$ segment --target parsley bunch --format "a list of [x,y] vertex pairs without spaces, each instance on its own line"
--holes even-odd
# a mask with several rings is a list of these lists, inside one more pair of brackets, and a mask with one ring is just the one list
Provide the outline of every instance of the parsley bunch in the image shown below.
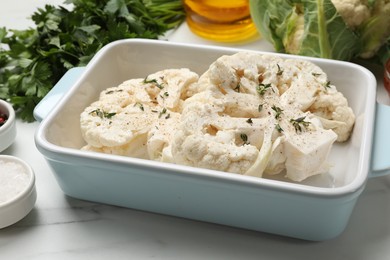
[[66,7],[47,5],[43,8],[39,8],[31,17],[36,26],[25,30],[9,30],[0,27],[0,98],[11,102],[23,121],[34,121],[32,110],[64,74],[68,69],[78,66],[85,66],[96,53],[100,49],[105,45],[116,40],[128,38],[143,38],[156,39],[167,31],[179,25],[185,17],[181,0],[65,0]]

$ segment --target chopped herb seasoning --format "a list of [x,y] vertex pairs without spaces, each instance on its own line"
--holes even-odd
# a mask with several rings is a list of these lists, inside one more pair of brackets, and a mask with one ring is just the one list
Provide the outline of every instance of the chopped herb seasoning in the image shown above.
[[290,121],[293,125],[297,133],[298,131],[301,132],[303,131],[303,128],[301,127],[305,127],[305,128],[311,123],[307,121],[305,121],[303,120],[307,117],[305,116],[301,116],[303,117],[300,117],[296,119],[290,119]]
[[137,103],[136,102],[134,106],[138,106],[142,111],[144,111],[144,107],[142,103],[138,102]]
[[100,108],[96,109],[90,112],[90,114],[95,114],[95,115],[100,117],[101,119],[105,118],[109,119],[113,117],[113,116],[117,114],[114,112],[109,113],[99,109]]
[[[169,93],[167,92],[165,92],[161,95],[159,95],[161,99],[163,99],[169,96]],[[157,103],[158,103],[158,102],[157,101]]]
[[164,114],[168,111],[167,110],[166,108],[163,108],[159,115],[159,118]]
[[239,82],[236,87],[235,86],[234,91],[238,92],[239,94],[240,92],[240,88],[241,86]]
[[156,79],[152,79],[148,80],[146,76],[145,79],[143,81],[144,84],[152,83],[160,89],[161,89],[165,88],[163,87],[163,83],[159,84],[161,83],[158,83]]
[[326,90],[327,88],[331,88],[330,81],[327,81],[325,85]]
[[156,79],[152,79],[148,80],[147,77],[149,76],[146,76],[143,81],[144,84],[153,83],[157,83],[157,80]]
[[263,96],[265,93],[267,89],[271,88],[271,84],[264,84],[263,83],[259,84],[256,88],[256,90],[259,94],[259,95]]
[[263,104],[259,104],[258,108],[258,112],[261,112],[263,108]]
[[119,90],[111,90],[106,92],[105,94],[110,95],[108,94],[112,94],[116,92],[123,92],[123,90],[121,89],[117,89]]
[[275,124],[275,129],[280,133],[284,131],[279,124]]
[[242,140],[244,145],[249,145],[248,138],[248,137],[245,133],[241,133],[240,136],[241,140]]
[[246,120],[247,123],[251,125],[253,124],[253,122],[251,118],[250,118]]
[[321,75],[321,73],[314,73],[313,71],[312,75],[316,77]]
[[275,119],[279,119],[283,111],[280,107],[276,107],[274,104],[271,108],[272,108],[273,111],[274,109],[275,115]]
[[165,119],[169,119],[170,117],[170,113],[166,115],[165,118]]
[[279,76],[281,76],[283,73],[283,69],[282,71],[279,65],[280,64],[277,64],[278,69],[277,74]]

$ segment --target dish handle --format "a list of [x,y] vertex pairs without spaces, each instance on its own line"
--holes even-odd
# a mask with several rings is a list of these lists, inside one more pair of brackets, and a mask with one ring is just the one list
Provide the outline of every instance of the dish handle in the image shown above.
[[74,84],[80,77],[82,73],[85,69],[85,67],[76,67],[68,70],[56,84],[48,93],[37,105],[34,109],[33,114],[34,118],[40,123],[56,105],[64,95]]
[[390,106],[383,104],[377,102],[376,106],[376,110],[375,127],[374,132],[371,162],[371,171],[368,177],[376,177],[390,174],[390,155],[389,151],[390,147]]

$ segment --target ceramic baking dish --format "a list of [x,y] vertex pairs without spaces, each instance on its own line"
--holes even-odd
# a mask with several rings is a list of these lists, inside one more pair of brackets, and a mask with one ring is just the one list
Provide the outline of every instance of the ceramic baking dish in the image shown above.
[[[335,145],[332,149],[329,160],[333,165],[329,173],[311,178],[301,183],[290,182],[282,178],[276,179],[259,178],[140,159],[83,151],[79,150],[85,144],[81,136],[79,125],[79,116],[86,106],[96,100],[101,91],[131,78],[143,78],[147,75],[162,69],[187,67],[200,74],[207,70],[209,65],[223,54],[233,54],[240,50],[227,48],[181,44],[152,40],[132,39],[134,40],[122,40],[109,44],[98,52],[87,67],[70,70],[36,108],[34,114],[38,120],[42,120],[35,137],[36,146],[46,159],[64,193],[75,198],[215,223],[309,240],[326,240],[338,236],[345,228],[358,198],[362,191],[369,176],[377,174],[388,174],[390,165],[390,161],[383,157],[374,162],[371,160],[375,122],[385,121],[390,115],[387,107],[376,103],[376,81],[371,72],[358,65],[345,62],[321,59],[298,57],[316,63],[328,74],[331,81],[347,98],[357,117],[352,137],[347,143]],[[388,124],[384,126],[376,126],[382,139],[374,148],[380,155],[386,147],[386,132],[389,128]],[[299,58],[293,56],[274,54],[288,58]],[[375,119],[377,105],[379,118]]]

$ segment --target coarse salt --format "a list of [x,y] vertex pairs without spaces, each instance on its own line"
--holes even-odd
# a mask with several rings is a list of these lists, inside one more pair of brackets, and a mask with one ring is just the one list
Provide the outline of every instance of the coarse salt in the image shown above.
[[0,160],[0,204],[6,203],[14,198],[19,194],[24,191],[29,184],[30,180],[30,177],[24,166],[17,163],[3,160]]

